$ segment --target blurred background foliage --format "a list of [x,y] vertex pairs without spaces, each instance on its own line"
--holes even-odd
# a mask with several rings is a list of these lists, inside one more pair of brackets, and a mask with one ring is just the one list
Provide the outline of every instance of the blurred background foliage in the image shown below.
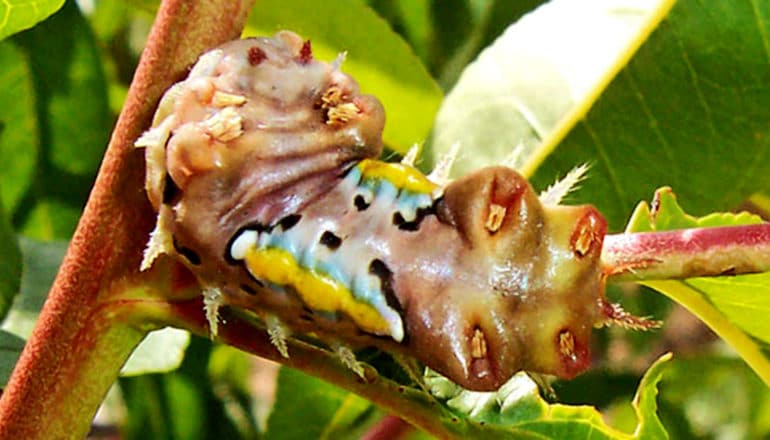
[[[62,8],[38,25],[0,42],[0,208],[0,288],[0,312],[6,316],[0,335],[0,379],[5,381],[46,294],[88,195],[111,130],[122,105],[158,3],[147,0],[84,0],[65,2]],[[382,411],[360,398],[298,372],[289,370],[202,338],[192,337],[183,358],[156,371],[135,371],[115,385],[95,421],[91,438],[213,439],[218,438],[357,438],[384,415]],[[635,419],[629,403],[642,373],[659,354],[671,350],[677,354],[666,370],[659,397],[660,414],[673,439],[700,438],[727,439],[770,438],[770,392],[753,372],[696,319],[663,297],[635,286],[611,286],[608,295],[634,313],[667,319],[664,330],[648,333],[630,333],[614,328],[596,332],[596,368],[572,381],[552,384],[557,400],[568,403],[596,405],[612,425],[634,429]],[[451,91],[466,66],[510,25],[543,2],[495,0],[348,0],[339,3],[350,12],[370,8],[383,20],[383,28],[396,31],[435,81],[416,83],[427,101],[415,123],[430,126],[442,94]],[[395,128],[390,148],[402,152],[418,135]],[[760,194],[745,205],[760,210],[765,197]],[[308,15],[309,24],[323,22],[326,17]],[[268,24],[253,21],[252,30],[268,29]],[[570,164],[556,164],[564,172],[577,161],[569,157]],[[386,50],[402,51],[401,42]],[[539,184],[553,177],[536,176]],[[394,96],[404,92],[394,87]]]

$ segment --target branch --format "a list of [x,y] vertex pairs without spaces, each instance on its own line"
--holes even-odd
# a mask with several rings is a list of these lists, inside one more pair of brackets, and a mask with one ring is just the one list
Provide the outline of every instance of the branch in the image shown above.
[[[364,378],[360,377],[341,362],[337,356],[332,352],[292,338],[287,341],[289,357],[285,359],[270,341],[270,337],[265,330],[233,313],[222,315],[224,323],[219,327],[217,340],[245,351],[299,370],[361,396],[415,426],[439,438],[475,438],[484,434],[483,429],[473,421],[460,419],[447,411],[427,393],[398,383],[380,375],[376,370],[368,365],[364,366]],[[202,296],[186,301],[170,302],[161,300],[154,302],[143,300],[136,308],[143,308],[142,315],[158,322],[186,329],[205,337],[209,337],[208,322],[204,312]]]
[[0,438],[83,438],[93,415],[125,359],[144,333],[131,326],[119,310],[102,311],[110,295],[120,291],[119,287],[147,275],[138,273],[142,250],[155,216],[142,189],[144,182],[144,157],[133,148],[133,142],[149,124],[161,94],[185,73],[187,68],[202,51],[238,36],[252,1],[197,1],[169,0],[162,3],[124,106],[109,145],[93,190],[56,279],[33,332],[0,399]]
[[770,271],[770,222],[755,225],[686,229],[660,232],[632,233],[609,235],[605,237],[601,259],[608,273],[608,281],[614,282],[686,278],[754,273]]

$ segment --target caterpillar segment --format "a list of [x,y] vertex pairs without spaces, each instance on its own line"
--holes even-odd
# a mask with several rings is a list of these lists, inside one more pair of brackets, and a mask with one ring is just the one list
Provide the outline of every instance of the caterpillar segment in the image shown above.
[[216,306],[244,309],[263,317],[277,348],[285,355],[285,339],[293,335],[314,339],[339,352],[341,359],[350,358],[351,350],[373,346],[418,361],[470,390],[494,390],[521,369],[569,378],[589,367],[589,339],[593,327],[607,322],[610,313],[629,322],[623,314],[606,306],[603,271],[599,258],[607,223],[592,206],[544,205],[524,177],[507,167],[489,167],[450,182],[447,174],[456,151],[428,178],[408,163],[393,164],[376,161],[382,150],[383,107],[374,97],[360,94],[356,81],[340,71],[340,61],[328,65],[313,58],[310,44],[291,32],[280,32],[272,38],[254,38],[230,42],[201,56],[188,78],[172,87],[162,100],[151,129],[136,143],[146,151],[148,198],[161,214],[144,263],[148,268],[156,256],[165,252],[185,264],[204,286],[216,286]]

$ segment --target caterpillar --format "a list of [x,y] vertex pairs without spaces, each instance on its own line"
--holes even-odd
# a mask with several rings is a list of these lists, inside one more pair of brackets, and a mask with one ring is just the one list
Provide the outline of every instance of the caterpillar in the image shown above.
[[[284,30],[271,38],[251,38],[230,42],[202,55],[185,79],[168,90],[159,104],[152,127],[135,142],[146,151],[146,194],[159,215],[141,266],[146,270],[160,254],[169,254],[187,266],[218,304],[250,310],[263,318],[279,351],[286,356],[286,331],[353,348],[372,346],[413,357],[469,390],[494,390],[520,369],[570,378],[586,369],[590,362],[589,340],[593,327],[624,318],[630,327],[635,321],[604,297],[605,272],[599,259],[607,222],[593,206],[556,206],[542,203],[528,181],[509,167],[489,167],[450,182],[441,175],[425,176],[410,164],[378,162],[383,146],[384,109],[375,97],[361,94],[354,79],[340,71],[341,58],[329,64],[314,59],[309,41]],[[217,317],[214,309],[210,329],[216,334]]]

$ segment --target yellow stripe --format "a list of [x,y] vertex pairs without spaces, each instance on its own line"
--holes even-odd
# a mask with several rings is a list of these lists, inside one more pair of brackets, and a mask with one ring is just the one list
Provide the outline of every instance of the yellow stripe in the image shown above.
[[390,335],[390,328],[388,322],[370,305],[356,301],[351,292],[341,283],[327,275],[300,267],[289,252],[275,248],[260,249],[252,248],[245,255],[246,268],[256,277],[278,285],[291,286],[295,289],[307,306],[314,310],[328,312],[344,312],[363,330],[370,333],[381,335]]
[[429,180],[418,170],[408,165],[396,163],[389,163],[368,159],[364,159],[358,165],[364,179],[384,179],[388,181],[397,188],[416,193],[430,193],[435,190],[438,186]]

